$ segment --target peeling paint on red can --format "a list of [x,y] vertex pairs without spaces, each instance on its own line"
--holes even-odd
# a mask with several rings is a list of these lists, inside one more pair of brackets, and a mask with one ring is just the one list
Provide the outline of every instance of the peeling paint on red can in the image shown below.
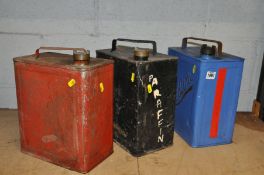
[[[113,151],[113,63],[109,60],[91,58],[89,65],[73,64],[73,56],[64,54],[52,53],[43,53],[37,59],[32,55],[14,58],[16,84],[19,115],[21,150],[26,153],[69,169],[84,173],[86,173],[110,155]],[[103,85],[103,91],[101,90]]]

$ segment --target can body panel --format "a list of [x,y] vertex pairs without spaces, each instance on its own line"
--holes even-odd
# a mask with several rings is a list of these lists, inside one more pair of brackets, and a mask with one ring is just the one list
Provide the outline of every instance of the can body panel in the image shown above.
[[[195,73],[193,70],[195,64],[198,68],[199,66],[199,62],[192,63],[191,60],[185,59],[181,59],[181,57],[180,56],[178,60],[177,81],[176,99],[175,112],[175,131],[177,131],[187,142],[191,142],[194,138],[195,122],[194,114],[195,110],[195,103],[196,97],[195,99],[198,89],[198,82],[200,75],[200,70],[196,68]],[[177,108],[183,108],[185,112],[178,114],[178,112]],[[179,116],[176,115],[181,115]]]
[[128,76],[131,76],[132,72],[136,73],[136,66],[125,61],[121,60],[116,60],[114,68],[115,75],[114,84],[115,88],[114,93],[114,137],[115,141],[116,141],[122,145],[133,154],[137,153],[138,148],[137,143],[137,134],[138,136],[137,129],[138,131],[137,125],[138,119],[137,121],[137,116],[139,111],[134,109],[137,109],[137,98],[138,85],[136,80],[131,81]]
[[199,147],[223,144],[231,143],[232,139],[238,100],[243,67],[243,59],[234,57],[220,59],[218,60],[213,59],[213,60],[201,58],[196,56],[191,56],[183,50],[179,49],[169,48],[169,54],[174,55],[179,57],[178,77],[177,86],[175,124],[175,131],[188,143],[193,147]]
[[[76,161],[78,153],[75,147],[72,143],[75,143],[74,139],[77,139],[77,130],[71,132],[66,128],[77,128],[77,118],[73,118],[74,114],[73,104],[75,103],[73,96],[75,88],[71,89],[66,86],[60,86],[67,83],[71,77],[77,76],[69,73],[65,76],[65,73],[47,70],[42,70],[35,72],[40,68],[37,66],[29,66],[23,63],[19,63],[14,66],[16,66],[16,79],[18,90],[17,92],[20,124],[21,142],[21,147],[23,151],[34,152],[40,156],[44,156],[51,160],[53,155],[57,155],[57,161],[64,161],[69,166],[73,165]],[[61,150],[55,149],[55,148],[60,146]],[[67,110],[68,112],[64,114],[63,110]],[[68,104],[64,102],[68,100]]]
[[[113,65],[111,64],[94,70],[87,73],[87,78],[83,75],[84,82],[82,86],[85,96],[84,94],[85,99],[82,98],[84,104],[82,107],[83,114],[87,113],[87,117],[83,118],[83,131],[84,153],[84,169],[89,170],[93,168],[107,157],[113,152]],[[87,110],[87,112],[84,111]]]
[[[19,62],[14,61],[19,115],[21,150],[24,152],[57,165],[80,172],[86,173],[93,167],[99,163],[112,153],[113,149],[112,140],[112,96],[113,87],[112,83],[113,77],[113,65],[111,64],[87,71],[77,71],[42,65]],[[104,85],[104,92],[101,92],[99,85],[101,81]]]
[[[176,84],[171,82],[176,82],[176,76],[172,74],[176,73],[177,63],[172,61],[162,61],[164,62],[152,63],[146,65],[142,65],[138,67],[138,72],[141,76],[138,76],[138,82],[139,86],[138,93],[138,122],[139,120],[138,129],[138,136],[139,142],[138,148],[140,152],[144,153],[147,149],[152,150],[156,150],[161,149],[167,147],[173,143],[173,136],[174,124],[174,114],[175,94]],[[148,87],[152,86],[151,91]]]
[[[145,63],[141,61],[136,62],[125,60],[126,53],[122,53],[123,58],[121,59],[117,56],[110,55],[103,51],[97,51],[97,57],[115,60],[114,73],[114,84],[115,88],[114,97],[114,140],[118,143],[125,149],[135,156],[140,156],[171,145],[173,141],[174,119],[175,90],[176,82],[176,73],[177,61],[173,59],[169,60],[150,62]],[[129,51],[128,55],[131,54]]]

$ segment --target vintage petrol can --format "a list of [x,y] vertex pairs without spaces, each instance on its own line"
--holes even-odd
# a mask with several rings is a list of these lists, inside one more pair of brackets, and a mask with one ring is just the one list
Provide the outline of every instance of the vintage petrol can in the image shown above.
[[[110,155],[113,151],[113,107],[113,64],[111,60],[106,60],[94,58],[90,58],[89,52],[84,49],[71,48],[74,50],[74,55],[47,52],[39,54],[39,49],[36,52],[36,54],[14,58],[15,73],[20,131],[21,150],[25,153],[66,168],[80,172],[86,173]],[[41,48],[40,49],[59,50],[64,50],[69,48],[52,48]]]
[[[177,76],[176,106],[175,121],[175,131],[193,147],[199,147],[223,144],[231,143],[233,132],[237,106],[241,82],[244,59],[237,56],[231,55],[226,53],[222,53],[222,43],[218,41],[198,38],[188,37],[190,38],[183,38],[182,47],[173,47],[169,48],[169,55],[177,56],[179,59]],[[200,47],[187,47],[188,40],[192,40],[199,41],[198,44],[202,42],[212,42],[218,46],[209,47],[205,43]]]
[[[114,66],[114,140],[134,156],[140,156],[169,146],[173,144],[174,120],[174,114],[176,78],[177,59],[168,56],[163,54],[157,53],[156,48],[156,42],[152,41],[121,39],[117,39],[112,41],[112,49],[96,50],[97,57],[113,60],[115,61]],[[122,46],[116,46],[117,41],[122,41],[138,43],[149,43],[153,45],[153,50]]]

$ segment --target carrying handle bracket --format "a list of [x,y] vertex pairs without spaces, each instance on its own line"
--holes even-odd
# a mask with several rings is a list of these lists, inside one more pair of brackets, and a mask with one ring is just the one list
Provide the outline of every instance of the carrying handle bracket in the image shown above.
[[76,51],[80,51],[86,54],[90,54],[89,53],[86,49],[82,48],[76,48],[60,47],[41,47],[37,49],[36,48],[35,54],[35,58],[38,58],[40,54],[40,50],[51,50],[64,51],[69,50]]
[[129,39],[119,38],[117,39],[113,39],[112,42],[112,47],[111,52],[116,50],[117,42],[118,41],[122,41],[134,43],[141,43],[152,44],[152,46],[153,48],[152,47],[153,52],[152,50],[153,55],[156,55],[157,53],[157,45],[155,41],[149,40],[139,40]]
[[188,40],[193,40],[202,41],[209,42],[217,44],[217,51],[216,56],[222,56],[222,51],[223,45],[221,41],[214,40],[201,38],[191,37],[185,37],[184,39],[183,37],[182,44],[182,49],[188,48],[187,47]]

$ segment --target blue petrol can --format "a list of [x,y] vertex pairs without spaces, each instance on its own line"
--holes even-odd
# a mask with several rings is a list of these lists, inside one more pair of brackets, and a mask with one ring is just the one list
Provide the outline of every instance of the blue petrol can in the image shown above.
[[[170,47],[167,53],[171,56],[176,56],[180,59],[178,61],[176,99],[175,120],[175,130],[191,147],[200,147],[231,143],[233,134],[236,112],[239,94],[242,75],[244,59],[236,56],[225,53],[222,53],[222,43],[218,41],[189,37],[183,39],[182,47]],[[187,47],[188,39],[202,41],[217,43],[217,46],[208,47],[205,43],[200,47]]]

